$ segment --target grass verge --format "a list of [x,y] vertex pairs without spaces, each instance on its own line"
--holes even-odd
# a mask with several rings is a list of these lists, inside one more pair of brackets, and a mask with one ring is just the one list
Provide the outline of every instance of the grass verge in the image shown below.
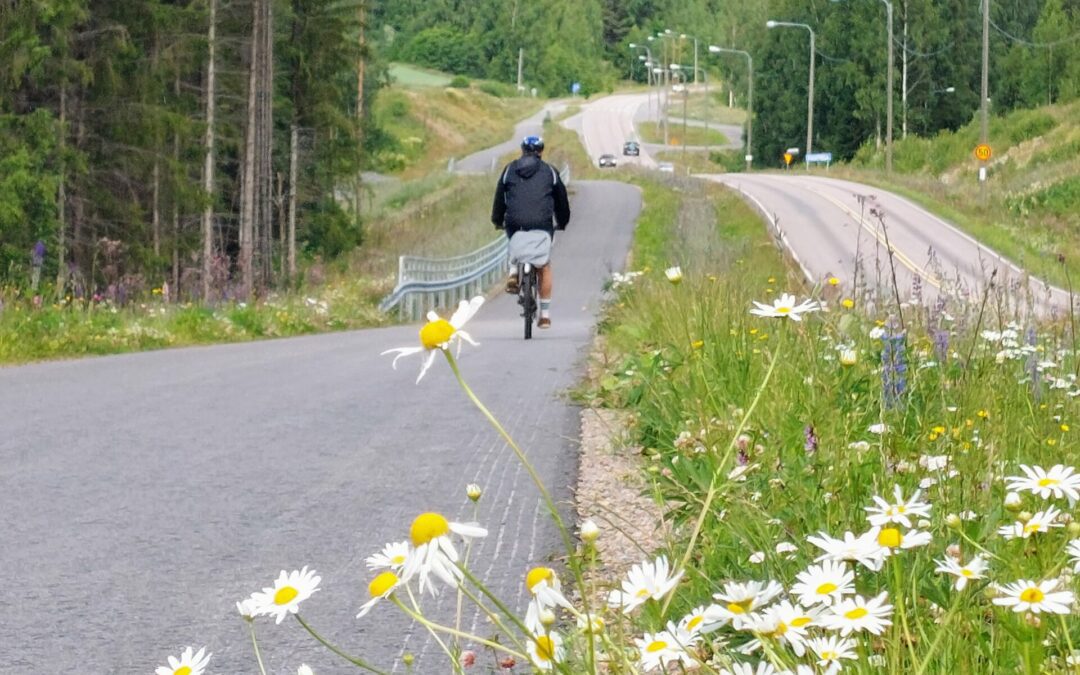
[[[688,126],[684,129],[681,120],[681,110],[679,116],[672,116],[670,120],[669,139],[669,146],[703,146],[707,145],[718,146],[727,144],[728,140],[726,136],[718,131],[698,126]],[[647,143],[664,143],[663,125],[653,122],[641,122],[637,124],[637,129],[643,141]]]
[[[806,315],[802,322],[749,315],[753,300],[770,302],[786,289],[805,296],[756,218],[733,195],[718,193],[706,200],[681,198],[678,217],[639,228],[635,251],[645,260],[682,264],[683,278],[676,286],[655,270],[619,287],[603,323],[609,369],[591,393],[595,401],[633,412],[632,440],[643,447],[651,488],[677,534],[665,553],[687,571],[671,602],[649,602],[635,621],[647,633],[703,615],[715,617],[717,631],[687,638],[689,655],[718,669],[736,662],[769,662],[779,670],[818,662],[807,639],[836,639],[828,651],[844,653],[845,671],[895,673],[1070,672],[1080,624],[1073,612],[1078,585],[1066,547],[1080,534],[1075,501],[1038,486],[1060,484],[1063,474],[1013,483],[1006,476],[1025,476],[1019,465],[1069,465],[1077,462],[1076,421],[1080,413],[1072,331],[1062,323],[1032,324],[1000,312],[994,296],[973,304],[951,297],[932,307],[907,307],[904,316],[862,314],[839,303],[844,284],[812,290],[832,309]],[[836,579],[813,562],[826,552],[809,539],[822,534],[840,539],[835,557],[840,560]],[[1064,593],[1053,610],[1045,602],[1051,589]],[[1016,604],[1022,596],[1036,601],[1039,613]],[[842,545],[845,531],[861,537],[856,545]]]

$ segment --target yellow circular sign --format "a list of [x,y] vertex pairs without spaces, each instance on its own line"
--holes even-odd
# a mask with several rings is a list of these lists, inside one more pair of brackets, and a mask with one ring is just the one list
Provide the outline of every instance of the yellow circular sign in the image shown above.
[[980,144],[975,149],[974,153],[976,158],[981,161],[988,161],[992,155],[991,147],[987,144]]

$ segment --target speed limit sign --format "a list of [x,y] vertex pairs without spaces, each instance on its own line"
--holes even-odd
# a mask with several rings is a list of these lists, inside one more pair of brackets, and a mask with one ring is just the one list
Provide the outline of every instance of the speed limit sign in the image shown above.
[[984,162],[989,160],[992,156],[992,152],[991,147],[987,144],[979,144],[975,149],[974,154],[977,159]]

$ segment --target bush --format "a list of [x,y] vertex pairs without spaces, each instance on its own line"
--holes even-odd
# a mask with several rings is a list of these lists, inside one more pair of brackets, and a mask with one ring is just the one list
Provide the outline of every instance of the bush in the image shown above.
[[333,258],[360,245],[363,238],[361,225],[331,197],[326,197],[313,207],[308,220],[308,234],[305,247],[309,252],[322,254],[323,258]]
[[463,89],[469,87],[470,83],[469,79],[461,75],[456,75],[451,81],[448,86],[452,88]]
[[402,55],[411,62],[451,73],[462,73],[475,76],[482,75],[484,58],[478,41],[455,29],[447,27],[434,27],[423,30],[416,34],[402,51]]
[[479,90],[489,95],[500,98],[505,98],[514,96],[516,92],[512,86],[498,82],[484,81],[478,85]]

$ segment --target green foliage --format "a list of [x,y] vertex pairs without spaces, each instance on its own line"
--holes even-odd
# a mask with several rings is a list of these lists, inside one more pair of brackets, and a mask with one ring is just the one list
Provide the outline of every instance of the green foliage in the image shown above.
[[[47,111],[42,110],[25,116],[0,115],[0,234],[0,278],[24,277],[29,267],[31,249],[39,239],[46,243],[47,249],[52,248],[56,237],[56,196],[59,176],[51,160],[54,159],[56,123]],[[44,275],[56,272],[55,257],[47,257]]]
[[363,240],[363,231],[360,224],[355,217],[348,213],[331,197],[327,196],[312,207],[306,240],[306,247],[309,252],[320,255],[325,258],[334,258],[360,245]]
[[463,89],[468,88],[470,85],[469,78],[459,75],[453,78],[449,83],[448,86],[452,88]]
[[436,26],[419,31],[399,53],[400,58],[425,66],[448,72],[479,77],[483,75],[483,54],[476,40],[464,33],[447,26]]
[[1022,194],[1009,196],[1006,201],[1010,210],[1022,216],[1028,216],[1040,213],[1044,213],[1060,217],[1068,217],[1076,224],[1080,224],[1080,176],[1073,175],[1047,186],[1038,186]]
[[512,96],[516,93],[513,87],[509,85],[497,82],[489,81],[482,81],[477,86],[479,90],[491,96],[498,98],[503,98]]

